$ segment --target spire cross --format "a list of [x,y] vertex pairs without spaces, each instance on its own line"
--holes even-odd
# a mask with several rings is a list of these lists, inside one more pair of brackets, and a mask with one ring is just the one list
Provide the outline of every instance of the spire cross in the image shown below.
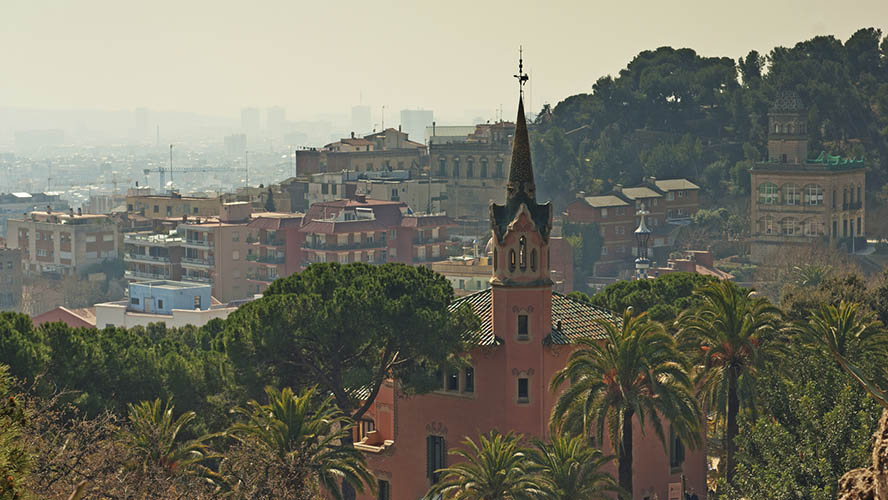
[[523,97],[523,87],[525,83],[528,79],[528,75],[523,72],[523,47],[519,45],[519,70],[518,74],[512,76],[519,80],[520,93]]

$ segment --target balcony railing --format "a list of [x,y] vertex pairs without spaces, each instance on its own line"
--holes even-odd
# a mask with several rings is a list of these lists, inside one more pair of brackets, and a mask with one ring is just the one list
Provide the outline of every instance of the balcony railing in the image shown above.
[[212,283],[212,278],[204,276],[187,275],[183,275],[182,278],[183,281],[195,282],[206,283]]
[[129,270],[125,270],[125,278],[130,279],[170,279],[169,273],[156,273],[137,271]]
[[258,273],[250,273],[246,276],[248,280],[268,283],[272,282],[278,278],[278,276],[270,276]]
[[212,257],[205,259],[186,257],[181,257],[181,264],[188,264],[206,266],[214,266],[214,258]]
[[346,250],[359,249],[384,248],[386,245],[385,241],[381,241],[373,240],[374,241],[357,242],[341,244],[335,243],[328,243],[314,242],[306,241],[301,247],[307,249],[326,250]]
[[285,256],[258,256],[257,260],[259,263],[274,264],[285,264]]
[[263,242],[260,243],[260,245],[267,246],[285,246],[285,240],[277,238],[275,239],[268,239]]
[[414,237],[413,240],[413,244],[426,244],[443,243],[447,242],[447,239],[443,237],[434,238],[430,238]]
[[206,240],[202,239],[188,239],[185,241],[185,245],[205,247],[214,247],[214,240],[210,239]]
[[128,253],[124,256],[124,260],[145,261],[154,262],[169,263],[170,261],[169,256],[153,256],[148,254]]

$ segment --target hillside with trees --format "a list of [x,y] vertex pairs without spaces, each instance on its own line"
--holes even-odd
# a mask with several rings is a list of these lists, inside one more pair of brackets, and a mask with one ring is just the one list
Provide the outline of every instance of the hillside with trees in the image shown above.
[[819,36],[790,47],[776,47],[765,55],[753,50],[736,61],[726,57],[706,57],[689,48],[662,47],[638,53],[618,75],[600,77],[592,86],[591,92],[567,97],[553,107],[545,107],[536,119],[532,140],[537,186],[543,199],[552,199],[560,209],[580,191],[592,194],[609,190],[614,184],[635,185],[646,175],[659,178],[688,177],[703,188],[711,205],[725,206],[749,193],[749,166],[766,157],[767,111],[778,89],[796,90],[808,109],[810,151],[866,158],[869,190],[878,191],[888,178],[888,40],[878,28],[861,29],[844,42],[832,36]]

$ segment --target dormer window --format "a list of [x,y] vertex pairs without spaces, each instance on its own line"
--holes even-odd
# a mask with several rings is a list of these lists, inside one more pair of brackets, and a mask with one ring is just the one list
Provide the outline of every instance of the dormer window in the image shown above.
[[522,236],[519,240],[519,266],[522,271],[525,271],[527,267],[527,252],[526,237]]

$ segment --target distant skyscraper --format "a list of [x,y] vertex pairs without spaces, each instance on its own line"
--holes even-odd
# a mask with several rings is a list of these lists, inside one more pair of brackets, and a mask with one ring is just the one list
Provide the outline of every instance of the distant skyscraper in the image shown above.
[[351,123],[352,131],[358,134],[370,133],[372,127],[371,110],[370,106],[364,105],[360,105],[358,106],[353,106],[351,112]]
[[241,112],[241,126],[243,130],[248,133],[256,133],[260,128],[260,110],[257,108],[244,108]]
[[408,139],[418,142],[423,142],[426,127],[431,126],[434,119],[433,110],[402,110],[400,114],[402,131],[408,133]]
[[282,107],[276,106],[268,108],[266,112],[267,124],[267,128],[271,133],[278,134],[282,133],[285,127],[286,121],[286,110]]

